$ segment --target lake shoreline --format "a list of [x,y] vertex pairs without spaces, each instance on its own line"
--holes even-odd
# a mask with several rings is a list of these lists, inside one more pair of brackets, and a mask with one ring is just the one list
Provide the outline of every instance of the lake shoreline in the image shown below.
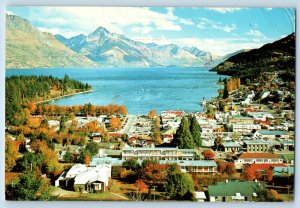
[[86,91],[78,92],[65,95],[60,96],[53,98],[41,101],[36,102],[36,104],[38,104],[50,102],[53,100],[61,99],[61,98],[73,96],[75,95],[89,93],[93,91],[94,90],[88,90]]

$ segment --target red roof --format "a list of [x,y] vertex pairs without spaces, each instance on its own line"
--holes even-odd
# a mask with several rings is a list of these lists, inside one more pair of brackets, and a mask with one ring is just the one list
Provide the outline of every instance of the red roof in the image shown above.
[[110,133],[108,134],[112,137],[121,137],[122,135],[118,133]]
[[255,158],[278,158],[279,156],[275,154],[269,153],[242,153],[244,154],[240,155],[239,159],[250,158],[250,159]]
[[257,111],[251,108],[246,108],[244,109],[248,112],[257,112]]
[[101,141],[101,137],[93,137],[93,141]]
[[134,137],[132,137],[128,140],[131,141],[133,141],[138,140]]
[[256,172],[257,171],[266,170],[270,168],[271,167],[287,167],[287,165],[285,164],[251,164],[250,167],[252,170]]

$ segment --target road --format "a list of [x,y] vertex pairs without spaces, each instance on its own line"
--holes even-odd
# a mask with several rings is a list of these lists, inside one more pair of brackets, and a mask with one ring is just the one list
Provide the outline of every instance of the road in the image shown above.
[[131,135],[133,124],[136,123],[137,116],[135,115],[127,115],[127,120],[125,126],[123,126],[123,128],[121,130],[122,132],[128,134],[126,135]]

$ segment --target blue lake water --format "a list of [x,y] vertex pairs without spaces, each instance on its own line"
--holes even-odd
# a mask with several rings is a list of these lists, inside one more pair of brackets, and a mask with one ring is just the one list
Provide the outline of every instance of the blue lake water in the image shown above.
[[189,112],[201,111],[200,101],[204,98],[209,99],[218,95],[218,89],[222,87],[216,84],[220,77],[224,78],[225,76],[218,75],[214,72],[209,72],[209,68],[190,68],[168,67],[157,67],[153,68],[101,68],[85,69],[71,68],[27,69],[12,69],[6,70],[6,76],[19,75],[43,75],[47,76],[51,75],[62,79],[66,73],[70,78],[90,84],[93,88],[93,92],[84,94],[80,94],[55,100],[50,104],[63,105],[75,105],[84,104],[89,102],[95,105],[105,105],[112,104],[124,105],[127,107],[129,114],[147,114],[152,108],[159,112],[163,110],[182,110]]

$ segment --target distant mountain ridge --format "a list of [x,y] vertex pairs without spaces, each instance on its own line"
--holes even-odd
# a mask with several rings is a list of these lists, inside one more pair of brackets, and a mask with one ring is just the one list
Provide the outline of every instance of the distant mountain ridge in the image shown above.
[[82,34],[68,39],[60,35],[56,35],[55,37],[64,44],[71,49],[86,56],[98,64],[108,66],[181,66],[190,67],[214,66],[224,60],[222,57],[214,55],[206,51],[202,51],[195,47],[180,47],[175,44],[159,45],[155,43],[144,43],[129,39],[125,36],[109,32],[105,27],[98,27],[95,31],[86,36]]
[[266,44],[259,48],[239,53],[228,58],[228,59],[212,69],[210,71],[215,71],[219,74],[243,77],[252,76],[256,75],[262,71],[270,71],[283,70],[287,72],[294,73],[295,71],[295,32],[285,37],[272,43]]
[[32,68],[43,67],[41,68],[50,67],[93,67],[97,65],[92,61],[83,55],[79,54],[68,48],[56,39],[52,34],[39,31],[37,28],[33,27],[29,21],[15,15],[6,15],[6,68]]

